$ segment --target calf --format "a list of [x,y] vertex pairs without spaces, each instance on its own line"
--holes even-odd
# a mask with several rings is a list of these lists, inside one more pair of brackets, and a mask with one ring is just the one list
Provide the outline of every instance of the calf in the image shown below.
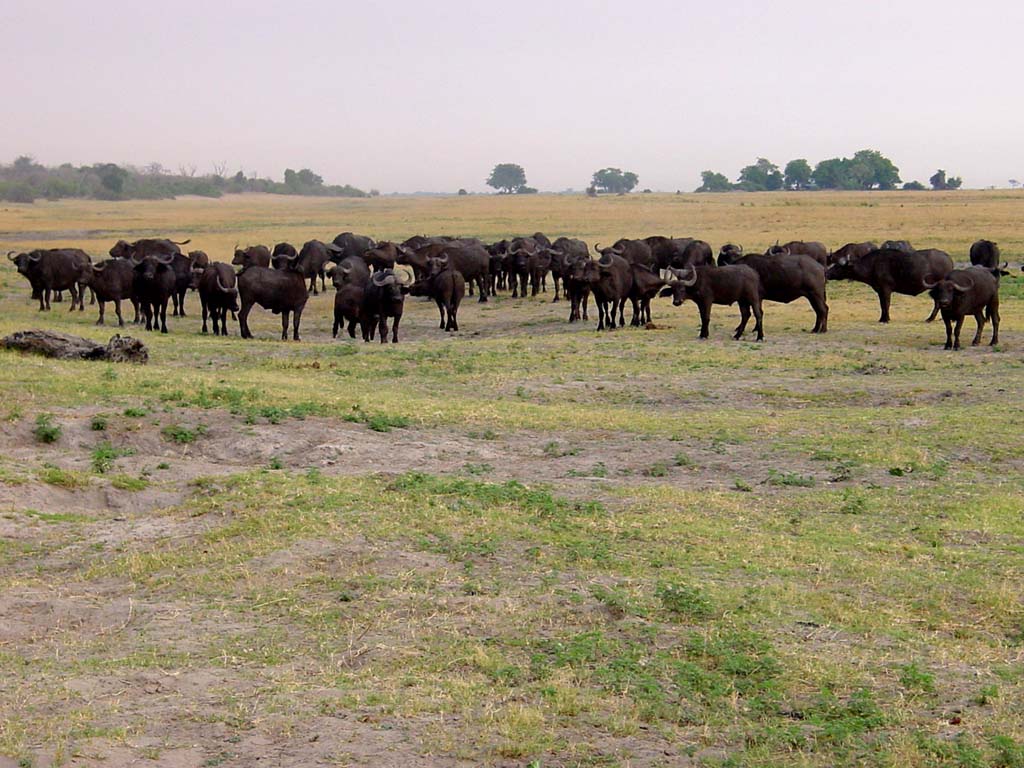
[[205,269],[195,269],[192,274],[192,287],[198,291],[202,310],[202,333],[208,333],[208,316],[212,318],[214,335],[228,335],[226,320],[228,311],[235,313],[239,311],[237,277],[230,265],[217,262],[208,265]]
[[430,259],[426,277],[415,282],[409,289],[410,295],[420,295],[432,297],[437,305],[440,315],[440,329],[447,331],[459,331],[457,316],[459,306],[465,294],[465,281],[461,273],[454,269],[448,256]]
[[393,319],[392,326],[392,343],[398,343],[398,329],[403,312],[405,295],[409,292],[408,282],[400,282],[393,269],[385,269],[374,272],[365,288],[360,320],[364,342],[369,342],[373,337],[374,326],[378,328],[381,343],[387,343],[387,322],[389,317]]
[[91,266],[85,281],[92,290],[99,303],[99,318],[96,325],[105,325],[105,305],[108,301],[113,302],[119,326],[124,326],[121,308],[121,301],[129,298],[135,309],[135,321],[138,322],[139,312],[138,303],[133,294],[134,272],[133,264],[127,259],[114,258]]
[[365,287],[370,279],[370,270],[362,257],[353,256],[344,258],[338,265],[330,265],[326,268],[331,272],[332,282],[335,288],[333,337],[336,338],[340,329],[347,323],[349,336],[356,339],[355,327],[361,320]]
[[[587,255],[574,257],[567,263],[564,279],[564,290],[570,302],[569,323],[588,319],[588,305],[592,282],[597,280],[596,266],[588,253]],[[591,280],[591,272],[594,276],[594,281]]]
[[632,287],[629,295],[633,308],[632,326],[639,326],[651,322],[650,301],[657,296],[661,288],[666,285],[666,281],[649,268],[641,265],[632,265]]
[[[946,329],[945,349],[960,349],[960,333],[966,315],[974,315],[978,329],[971,345],[979,345],[986,320],[992,321],[992,335],[990,346],[997,345],[1000,320],[998,308],[999,304],[999,276],[1009,274],[1001,268],[974,267],[951,271],[940,280],[927,282],[931,295],[940,309]],[[955,331],[951,324],[956,320]]]
[[166,321],[167,305],[176,288],[177,278],[173,265],[175,256],[171,254],[154,254],[142,257],[132,256],[131,261],[134,265],[133,287],[132,292],[139,305],[142,314],[145,319],[147,331],[154,330],[158,325],[161,333],[168,333]]
[[741,321],[734,334],[734,339],[739,340],[744,332],[752,309],[755,318],[758,341],[764,341],[760,283],[757,273],[750,267],[743,265],[732,265],[721,267],[692,267],[687,270],[671,270],[675,279],[661,292],[661,296],[672,296],[674,306],[680,306],[687,298],[697,304],[701,319],[700,339],[709,338],[709,324],[712,304],[731,305],[738,302],[741,313]]

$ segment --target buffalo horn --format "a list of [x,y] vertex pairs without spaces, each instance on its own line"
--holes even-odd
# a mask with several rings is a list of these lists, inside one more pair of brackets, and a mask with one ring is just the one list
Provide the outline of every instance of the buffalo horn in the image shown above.
[[8,252],[7,257],[10,261],[14,262],[16,258],[12,258],[12,255],[16,252],[12,250]]
[[92,269],[96,272],[102,272],[107,266],[107,262],[104,261],[98,264],[92,265]]
[[218,273],[216,276],[216,281],[218,289],[223,293],[227,294],[231,294],[235,292],[235,289],[225,287],[221,281]]
[[412,274],[407,270],[403,269],[401,271],[405,278],[401,281],[401,285],[406,286],[412,285],[414,278]]
[[959,292],[966,292],[973,287],[973,283],[969,281],[967,286],[963,286],[959,284],[955,279],[950,281],[952,284],[954,289]]
[[38,253],[34,254],[30,253],[29,255],[28,253],[28,259],[33,262],[37,262],[41,260],[41,254]]
[[941,281],[937,280],[929,282],[928,277],[931,275],[927,275],[922,278],[922,283],[925,289],[929,290],[935,287]]
[[683,286],[688,287],[692,286],[696,283],[697,279],[697,273],[696,269],[691,266],[689,269],[692,273],[692,278],[687,279],[682,277],[686,270],[679,270],[679,281]]
[[153,258],[159,263],[165,265],[170,265],[173,261],[173,255],[154,255]]

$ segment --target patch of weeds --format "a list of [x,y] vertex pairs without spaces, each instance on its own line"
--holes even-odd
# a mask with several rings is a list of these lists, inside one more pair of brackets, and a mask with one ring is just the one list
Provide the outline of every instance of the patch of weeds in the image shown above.
[[478,476],[487,474],[493,471],[494,467],[488,463],[466,463],[463,467],[463,471],[470,475]]
[[854,464],[850,462],[840,460],[833,466],[832,473],[830,477],[830,482],[843,482],[852,478],[853,474]]
[[494,440],[498,439],[499,435],[493,430],[489,428],[481,431],[472,431],[467,433],[467,436],[472,439]]
[[116,381],[118,377],[118,374],[113,366],[109,366],[103,371],[102,378],[106,381]]
[[888,470],[889,475],[897,477],[902,477],[911,472],[913,468],[907,467],[892,466]]
[[934,675],[926,670],[921,668],[914,662],[900,668],[900,676],[899,681],[904,688],[911,691],[919,691],[930,693],[935,691]]
[[546,443],[543,449],[544,455],[550,458],[559,458],[567,456],[574,456],[580,453],[579,447],[564,447],[556,441],[551,441]]
[[406,417],[389,415],[380,413],[372,414],[363,411],[360,406],[355,405],[350,413],[345,415],[344,420],[351,423],[362,423],[367,425],[371,430],[384,433],[390,432],[392,428],[404,428],[409,426],[410,422]]
[[972,700],[976,705],[983,706],[990,704],[999,697],[999,691],[997,685],[988,685],[982,687],[977,695]]
[[995,735],[990,740],[990,745],[994,753],[991,764],[997,768],[1024,768],[1024,745],[1017,743],[1012,737],[1004,735]]
[[969,741],[965,734],[960,734],[953,740],[940,739],[918,732],[915,736],[915,743],[919,750],[942,761],[942,765],[954,766],[958,768],[983,768],[988,765],[981,750]]
[[323,479],[323,474],[318,468],[312,467],[307,470],[305,474],[306,480],[311,483],[320,483]]
[[643,475],[650,477],[665,477],[669,474],[667,465],[661,461],[643,470]]
[[141,418],[147,416],[149,413],[149,409],[142,407],[128,407],[123,412],[124,416],[132,418]]
[[161,462],[156,465],[156,469],[159,470],[166,470],[170,468],[170,464],[167,462]]
[[44,465],[38,476],[41,481],[47,484],[65,488],[71,490],[79,489],[87,486],[89,482],[88,476],[83,473],[71,470],[67,470],[51,465]]
[[770,485],[777,486],[808,487],[814,486],[816,481],[813,477],[800,475],[796,473],[784,472],[780,472],[774,469],[769,469],[768,476],[765,482]]
[[94,431],[105,431],[108,426],[108,419],[106,415],[102,414],[98,414],[93,416],[90,422],[90,428]]
[[208,431],[205,425],[200,424],[193,428],[186,427],[181,425],[169,425],[164,427],[161,431],[162,436],[169,441],[180,444],[189,444],[194,442]]
[[121,457],[131,455],[135,452],[131,449],[116,448],[109,443],[105,441],[96,446],[92,451],[91,460],[93,470],[100,474],[104,474],[113,467],[115,460]]
[[735,478],[733,482],[733,489],[742,492],[753,492],[753,487],[749,483],[744,480],[740,478]]
[[671,613],[696,618],[704,618],[712,615],[712,603],[699,588],[677,583],[662,583],[655,589],[655,596],[660,599],[663,608]]
[[5,421],[13,423],[21,419],[23,415],[23,409],[19,406],[14,406],[9,409],[4,418]]
[[280,470],[284,469],[284,463],[280,458],[276,456],[272,456],[270,460],[268,465],[270,470]]
[[598,462],[588,471],[569,470],[568,476],[575,477],[594,477],[603,478],[608,476],[608,470],[606,466],[603,462]]
[[695,466],[695,462],[690,457],[679,451],[673,458],[673,465],[677,467],[691,467]]
[[133,477],[128,475],[120,474],[111,477],[111,485],[116,489],[135,492],[145,490],[149,485],[149,481],[142,477]]
[[589,589],[592,597],[607,608],[614,614],[620,617],[628,615],[637,616],[643,616],[647,613],[627,591],[619,587],[607,587],[600,585],[594,585]]
[[38,441],[46,444],[50,444],[56,442],[61,437],[62,429],[60,425],[54,423],[52,414],[39,414],[36,419],[33,433]]
[[832,692],[827,690],[821,693],[814,705],[805,712],[805,721],[822,728],[819,738],[836,743],[845,743],[855,736],[883,727],[886,723],[885,716],[868,689],[861,689],[854,692],[846,702],[840,701]]
[[857,488],[848,488],[843,490],[840,496],[839,511],[844,514],[863,514],[868,509],[868,499],[866,494],[861,490]]

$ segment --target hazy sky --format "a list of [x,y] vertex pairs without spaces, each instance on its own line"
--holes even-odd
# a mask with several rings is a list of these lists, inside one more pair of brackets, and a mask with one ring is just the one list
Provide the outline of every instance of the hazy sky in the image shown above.
[[1024,178],[1023,2],[939,2],[935,0],[730,2],[561,0],[390,2],[307,1],[259,2],[109,0],[0,0],[0,67],[4,112],[0,125],[0,163],[27,152],[45,164],[102,162],[193,164],[205,173],[217,162],[280,179],[285,167],[311,167],[328,181],[387,191],[486,189],[483,181],[496,162],[523,164],[530,184],[545,190],[586,187],[593,171],[610,165],[639,173],[641,187],[691,190],[700,183],[700,171],[714,168],[734,179],[741,167],[764,155],[781,166],[794,157],[818,160],[873,147],[893,159],[905,180],[926,179],[937,167],[964,177],[967,187],[1005,186],[1008,178]]

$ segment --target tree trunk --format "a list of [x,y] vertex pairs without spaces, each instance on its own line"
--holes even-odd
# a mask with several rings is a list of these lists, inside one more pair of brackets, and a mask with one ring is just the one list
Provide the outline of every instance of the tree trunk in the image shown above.
[[5,348],[34,353],[59,359],[71,359],[102,360],[112,362],[131,362],[145,364],[148,360],[148,350],[141,341],[127,336],[114,335],[105,346],[84,338],[61,333],[36,329],[16,332],[0,340],[0,344]]

